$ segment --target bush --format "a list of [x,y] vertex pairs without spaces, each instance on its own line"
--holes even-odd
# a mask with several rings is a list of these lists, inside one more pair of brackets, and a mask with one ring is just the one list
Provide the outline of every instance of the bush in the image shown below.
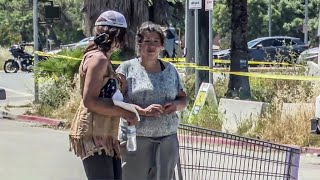
[[219,113],[216,107],[211,106],[207,105],[204,105],[204,106],[201,110],[198,115],[194,116],[191,118],[189,118],[191,112],[190,111],[184,112],[182,120],[182,123],[201,127],[216,130],[222,130],[222,126],[223,118],[222,114]]
[[0,47],[0,70],[3,70],[4,61],[5,61],[10,58],[12,58],[11,54],[8,50],[8,48],[4,47]]
[[56,108],[62,105],[69,99],[70,95],[72,92],[72,84],[68,78],[64,77],[60,77],[56,79],[52,78],[43,78],[39,79],[39,99],[41,104],[45,104],[50,106],[51,107]]
[[60,107],[65,105],[65,104],[70,98],[70,96],[73,92],[72,84],[70,80],[68,78],[64,77],[55,78],[53,77],[43,77],[38,79],[39,83],[39,104],[35,106],[34,111],[35,114],[47,117],[53,117],[53,113]]
[[39,62],[39,72],[38,76],[43,77],[43,76],[50,77],[52,76],[57,77],[65,77],[70,79],[71,81],[73,77],[74,77],[77,72],[78,74],[79,65],[80,65],[83,54],[81,49],[76,49],[72,50],[66,50],[58,53],[58,55],[63,56],[75,58],[75,59],[62,58],[58,57],[52,57],[44,61]]

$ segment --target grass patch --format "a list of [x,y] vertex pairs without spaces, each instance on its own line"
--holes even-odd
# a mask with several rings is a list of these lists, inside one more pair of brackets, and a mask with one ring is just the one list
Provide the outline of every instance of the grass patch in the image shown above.
[[8,59],[12,58],[11,53],[9,52],[7,47],[0,47],[0,70],[3,70],[3,66],[5,61]]
[[222,126],[223,118],[222,114],[218,112],[218,111],[215,107],[206,105],[204,105],[204,106],[201,110],[197,116],[193,116],[193,118],[189,118],[190,114],[190,112],[186,112],[183,114],[182,123],[196,126],[200,127],[207,128],[220,131],[222,130]]

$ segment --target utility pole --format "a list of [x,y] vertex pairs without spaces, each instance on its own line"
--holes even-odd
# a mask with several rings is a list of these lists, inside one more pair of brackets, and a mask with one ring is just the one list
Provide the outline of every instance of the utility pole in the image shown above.
[[[196,66],[199,66],[200,65],[199,60],[199,29],[198,25],[199,27],[198,18],[198,11],[200,10],[196,9],[195,10],[195,62]],[[197,68],[195,71],[195,93],[196,95],[200,87],[200,76],[199,71]]]
[[272,0],[269,0],[269,9],[268,7],[269,11],[268,13],[269,17],[269,37],[271,37],[272,33]]
[[[214,0],[212,0],[212,5],[209,6],[211,7],[206,7],[207,10],[208,8],[209,14],[209,48],[208,46],[209,50],[209,60],[208,58],[209,64],[209,68],[212,69],[213,67],[213,62],[214,64],[212,55],[213,51],[212,53],[213,47],[212,49],[213,45],[213,36],[212,32],[213,20],[212,10],[214,5]],[[213,84],[213,73],[209,71],[209,83]]]
[[[185,32],[185,52],[186,62],[189,63],[194,62],[195,48],[194,49],[195,41],[194,32],[195,26],[194,19],[195,21],[194,14],[194,9],[190,9],[189,0],[187,0],[186,3],[186,22],[185,27],[186,25]],[[193,71],[189,68],[187,68],[187,74],[189,75],[193,73]]]
[[307,44],[308,44],[308,33],[309,29],[308,22],[309,18],[308,17],[308,0],[305,0],[305,17],[303,29],[304,33],[304,43]]
[[[320,48],[320,3],[318,6],[319,10],[318,21],[318,30],[317,35],[319,38],[319,50]],[[318,66],[320,66],[320,54],[318,51]]]
[[[34,47],[34,51],[38,51],[39,47],[38,38],[38,0],[33,0],[33,33]],[[35,52],[34,57],[34,65],[33,69],[34,73],[34,94],[35,98],[34,102],[37,103],[39,102],[38,82],[37,79],[38,68],[38,64],[39,58],[37,54]]]
[[[192,10],[194,10],[194,27],[191,27],[191,29],[194,29],[194,35],[193,33],[194,39],[194,50],[193,48],[194,54],[194,61],[197,66],[199,66],[200,63],[199,58],[199,20],[198,15],[199,17],[199,13],[198,11],[202,9],[202,0],[188,0],[188,7],[189,11]],[[200,75],[199,70],[195,69],[195,94],[196,96],[200,87]],[[190,48],[189,48],[191,43],[192,45],[192,40],[191,42],[189,41],[187,45],[188,50],[187,53],[187,60],[190,60],[190,53],[189,55]],[[191,32],[189,30],[187,40],[192,36]],[[190,24],[188,24],[188,27],[190,27]],[[189,21],[190,17],[190,15],[188,18]]]

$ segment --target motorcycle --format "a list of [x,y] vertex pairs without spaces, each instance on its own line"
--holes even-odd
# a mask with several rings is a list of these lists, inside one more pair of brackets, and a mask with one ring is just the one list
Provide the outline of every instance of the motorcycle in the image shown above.
[[[15,73],[19,70],[27,72],[32,72],[34,56],[26,52],[25,53],[25,49],[26,43],[24,42],[13,45],[9,49],[13,57],[13,59],[9,59],[4,62],[4,66],[3,68],[6,74],[7,73]],[[39,61],[43,61],[44,60],[48,58],[44,56],[43,56],[39,56]]]

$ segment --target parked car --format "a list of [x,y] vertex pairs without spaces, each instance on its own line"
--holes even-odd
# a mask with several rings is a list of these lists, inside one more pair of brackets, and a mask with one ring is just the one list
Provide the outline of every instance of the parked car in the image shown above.
[[88,37],[81,40],[79,42],[65,45],[64,45],[60,48],[65,49],[65,48],[68,49],[83,48],[85,48],[90,42],[94,40],[94,36],[90,36],[92,37]]
[[94,36],[90,36],[92,37],[88,37],[81,40],[77,43],[75,44],[75,48],[86,48],[84,47],[88,46],[89,43],[94,40]]
[[304,51],[300,54],[298,59],[297,62],[298,63],[303,63],[308,61],[312,61],[316,63],[317,63],[318,59],[319,49],[319,47],[315,47],[315,48],[308,49]]
[[[290,37],[286,36],[274,36],[272,37],[264,37],[255,39],[248,42],[248,46],[249,50],[248,52],[249,60],[260,61],[266,61],[287,62],[291,62],[295,63],[300,53],[307,49],[308,49],[308,45],[304,44],[299,38]],[[230,59],[230,49],[226,49],[215,53],[213,53],[213,59]]]

